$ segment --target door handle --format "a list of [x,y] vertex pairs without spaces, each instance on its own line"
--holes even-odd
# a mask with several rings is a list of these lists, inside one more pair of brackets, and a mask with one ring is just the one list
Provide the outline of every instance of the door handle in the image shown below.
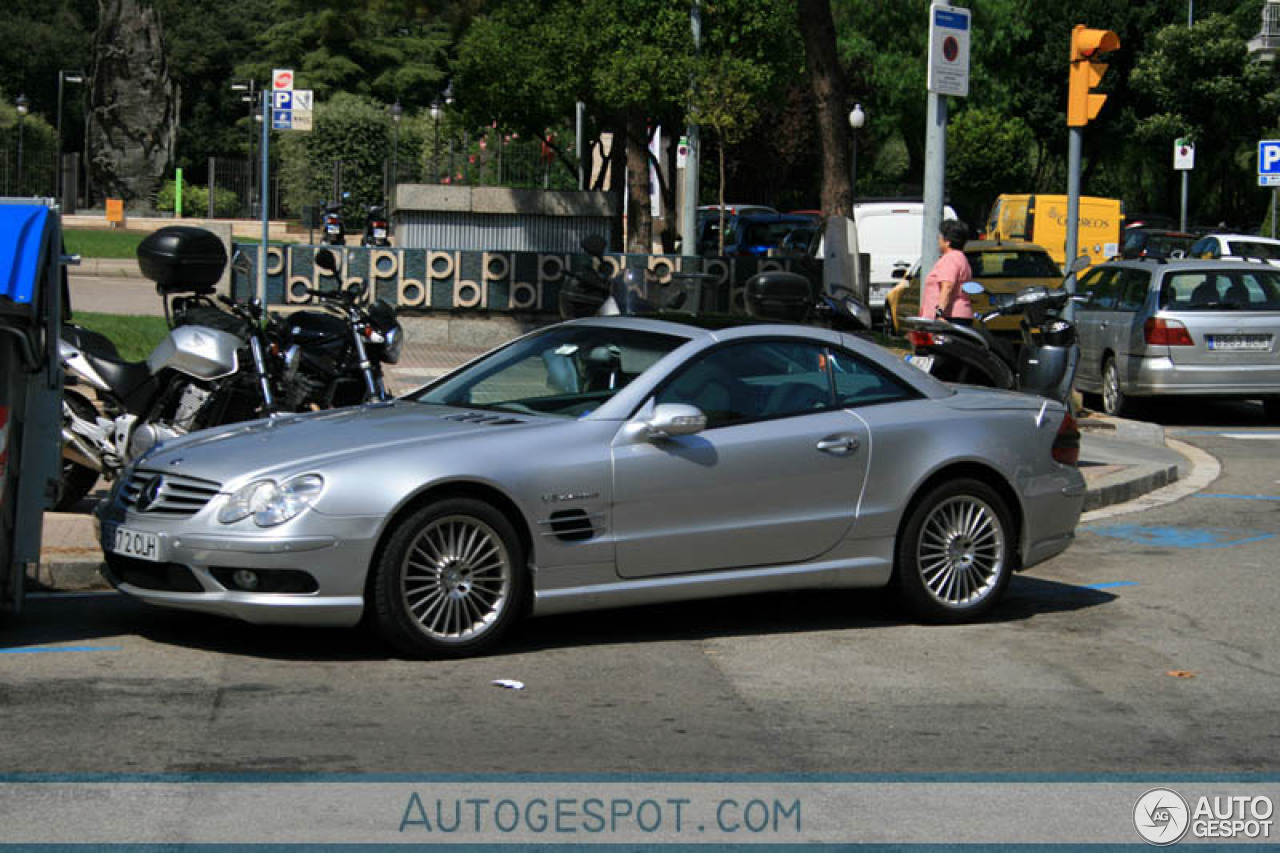
[[820,440],[815,447],[820,451],[837,455],[843,455],[857,450],[860,445],[859,441],[855,438],[847,436],[837,436]]

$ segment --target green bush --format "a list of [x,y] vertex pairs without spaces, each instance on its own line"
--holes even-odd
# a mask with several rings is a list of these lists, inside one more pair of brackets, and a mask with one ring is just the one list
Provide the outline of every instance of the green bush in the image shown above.
[[[207,187],[183,182],[183,215],[199,217],[208,215],[209,196]],[[239,213],[240,205],[237,194],[228,188],[217,188],[215,196],[214,217],[234,217]],[[176,183],[168,180],[157,195],[156,210],[172,213],[175,209]]]

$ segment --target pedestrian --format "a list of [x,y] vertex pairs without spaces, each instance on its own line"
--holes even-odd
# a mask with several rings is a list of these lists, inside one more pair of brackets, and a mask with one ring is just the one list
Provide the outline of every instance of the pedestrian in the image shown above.
[[969,227],[963,222],[954,218],[942,221],[939,229],[938,242],[940,256],[926,277],[921,300],[921,316],[933,320],[939,308],[945,318],[963,325],[971,325],[974,314],[969,296],[961,288],[962,284],[972,279],[972,270],[963,249],[969,237]]

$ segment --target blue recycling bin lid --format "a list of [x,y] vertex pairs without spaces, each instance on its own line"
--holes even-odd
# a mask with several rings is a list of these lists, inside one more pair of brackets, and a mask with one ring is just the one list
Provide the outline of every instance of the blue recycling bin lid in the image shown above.
[[15,303],[29,304],[33,301],[41,271],[41,251],[50,211],[47,206],[35,204],[0,204],[0,298],[6,298]]

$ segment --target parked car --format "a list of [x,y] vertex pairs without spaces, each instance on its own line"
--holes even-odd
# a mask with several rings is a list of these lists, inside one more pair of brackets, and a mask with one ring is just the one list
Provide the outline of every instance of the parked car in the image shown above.
[[[985,292],[970,297],[976,313],[984,313],[1011,303],[1019,290],[1031,285],[1041,285],[1052,290],[1063,285],[1062,271],[1046,249],[1035,244],[1016,241],[969,241],[964,250],[973,272],[973,279],[983,285]],[[901,318],[918,315],[921,303],[922,278],[918,262],[902,282],[889,293],[887,317],[892,318],[894,330],[901,329]],[[1018,334],[1018,316],[994,318],[987,326],[988,330],[1012,337]]]
[[1075,386],[1086,394],[1087,404],[1114,415],[1126,414],[1135,398],[1166,396],[1262,399],[1269,419],[1280,420],[1280,270],[1259,262],[1186,260],[1163,261],[1139,260],[1108,262],[1084,273],[1078,283],[1076,316],[1081,355]]
[[1226,259],[1259,260],[1274,264],[1280,264],[1280,241],[1258,236],[1235,234],[1219,234],[1206,235],[1195,241],[1188,251],[1188,257],[1206,259]]
[[1188,256],[1197,238],[1193,234],[1176,230],[1146,226],[1130,226],[1125,229],[1121,256],[1125,258],[1149,257],[1154,258],[1179,258]]
[[463,656],[491,648],[522,616],[797,588],[892,587],[923,620],[950,622],[976,618],[997,604],[1014,571],[1030,568],[1069,547],[1086,490],[1077,467],[1079,433],[1069,411],[1057,403],[1017,393],[947,386],[872,344],[838,332],[793,325],[754,324],[710,330],[645,318],[591,318],[551,326],[524,336],[394,402],[293,416],[206,432],[165,443],[135,462],[97,510],[108,575],[123,593],[152,604],[237,617],[251,622],[351,626],[367,614],[390,643],[409,655]]
[[734,218],[726,230],[723,256],[728,257],[758,257],[780,253],[787,236],[797,229],[813,227],[816,221],[813,216],[784,214],[743,214]]
[[699,255],[718,255],[720,248],[721,213],[722,209],[726,235],[730,233],[734,220],[739,216],[753,214],[776,214],[777,210],[769,206],[749,204],[730,204],[724,205],[706,205],[698,207],[697,218],[697,250]]

